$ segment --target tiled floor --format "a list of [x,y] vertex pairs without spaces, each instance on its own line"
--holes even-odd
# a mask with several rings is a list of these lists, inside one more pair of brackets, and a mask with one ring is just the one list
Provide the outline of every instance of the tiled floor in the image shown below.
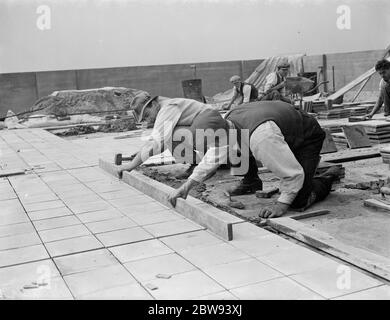
[[[27,174],[0,179],[0,299],[242,299],[390,299],[390,287],[376,279],[330,258],[319,254],[248,223],[242,223],[234,226],[234,240],[227,243],[198,225],[136,190],[106,174],[97,167],[98,157],[94,150],[96,141],[92,141],[89,147],[63,140],[45,131],[37,129],[0,131],[0,145],[6,152],[2,161],[11,161],[34,169]],[[118,142],[111,150],[105,144],[103,153],[108,154],[119,146]]]

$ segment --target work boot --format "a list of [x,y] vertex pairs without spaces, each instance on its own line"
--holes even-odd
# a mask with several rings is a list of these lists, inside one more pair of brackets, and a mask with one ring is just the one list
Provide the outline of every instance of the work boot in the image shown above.
[[262,182],[258,177],[258,179],[254,179],[250,181],[245,181],[245,179],[241,180],[239,184],[231,189],[229,190],[229,194],[232,196],[242,195],[255,193],[258,190],[262,190],[263,187]]
[[318,178],[329,178],[333,180],[331,181],[339,180],[342,174],[342,167],[334,166],[329,168],[324,172],[323,173],[316,176]]
[[175,178],[181,180],[188,179],[190,177],[194,170],[196,166],[197,165],[192,164],[182,173],[178,173],[180,174],[175,175]]

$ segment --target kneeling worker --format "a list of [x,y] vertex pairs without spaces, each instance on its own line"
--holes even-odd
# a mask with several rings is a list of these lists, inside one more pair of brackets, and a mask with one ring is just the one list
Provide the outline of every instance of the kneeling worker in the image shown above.
[[[260,101],[237,107],[229,112],[224,119],[230,129],[236,129],[239,136],[244,129],[249,130],[249,167],[242,181],[231,191],[231,195],[241,195],[249,193],[253,193],[257,190],[262,190],[262,182],[258,175],[257,159],[259,161],[281,179],[281,195],[275,204],[261,209],[259,216],[265,218],[273,218],[282,216],[289,207],[296,209],[305,209],[314,203],[324,199],[329,194],[333,182],[338,179],[341,173],[339,168],[333,167],[320,176],[314,177],[316,169],[320,160],[320,153],[325,136],[324,132],[321,128],[316,119],[301,110],[297,110],[287,103],[279,101]],[[202,177],[210,176],[210,172],[217,169],[219,165],[216,161],[205,156],[197,168],[197,181],[191,178],[177,190],[173,191],[168,200],[175,206],[177,197],[186,198],[190,189],[197,184],[203,181]],[[201,163],[208,160],[209,165],[206,170],[199,175],[200,169],[204,168]],[[220,154],[228,149],[219,148],[219,155],[220,159],[226,158]],[[222,128],[227,126],[222,122],[218,125]],[[241,149],[246,147],[241,143]]]
[[234,102],[238,99],[237,105],[257,101],[258,95],[258,91],[256,87],[252,84],[246,83],[241,81],[241,78],[237,75],[235,75],[230,78],[230,82],[234,85],[233,90],[233,96],[229,104],[223,109],[228,110],[229,110]]

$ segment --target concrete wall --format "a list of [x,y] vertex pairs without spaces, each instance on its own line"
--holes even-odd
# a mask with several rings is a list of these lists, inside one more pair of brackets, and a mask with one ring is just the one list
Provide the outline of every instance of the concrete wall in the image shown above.
[[[154,95],[162,95],[170,97],[179,97],[183,96],[181,81],[194,78],[194,65],[196,65],[196,77],[202,79],[202,86],[204,95],[209,96],[225,91],[231,87],[229,80],[230,76],[236,74],[241,75],[243,79],[247,78],[263,60],[250,60],[248,61],[236,61],[150,66],[112,68],[39,72],[0,74],[0,116],[5,114],[9,108],[17,113],[23,111],[32,106],[37,99],[57,90],[74,89],[84,89],[108,86],[119,86],[142,89],[147,91]],[[372,67],[383,54],[381,50],[359,52],[331,54],[326,54],[327,70],[327,76],[330,81],[327,89],[332,90],[332,66],[335,66],[335,85],[337,90]],[[306,72],[316,72],[323,63],[323,55],[304,56],[304,67]],[[365,87],[364,92],[376,92],[379,84],[379,78],[376,74]]]

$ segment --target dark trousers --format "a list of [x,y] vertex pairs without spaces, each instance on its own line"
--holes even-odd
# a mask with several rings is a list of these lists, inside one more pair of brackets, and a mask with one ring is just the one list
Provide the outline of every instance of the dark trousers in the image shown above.
[[384,111],[385,115],[389,115],[390,113],[390,84],[386,83],[384,87],[382,89],[380,93],[382,97],[384,106]]
[[[304,145],[294,152],[296,158],[304,170],[305,176],[303,185],[290,207],[296,209],[306,208],[313,204],[326,198],[330,192],[332,185],[333,179],[328,177],[315,177],[315,173],[320,160],[320,153],[325,136],[325,132],[320,127],[317,122],[313,122],[313,127],[308,130],[312,131],[309,137],[305,139]],[[257,172],[258,170],[255,158],[250,156],[248,173],[244,177],[244,181],[249,183],[259,179]]]

